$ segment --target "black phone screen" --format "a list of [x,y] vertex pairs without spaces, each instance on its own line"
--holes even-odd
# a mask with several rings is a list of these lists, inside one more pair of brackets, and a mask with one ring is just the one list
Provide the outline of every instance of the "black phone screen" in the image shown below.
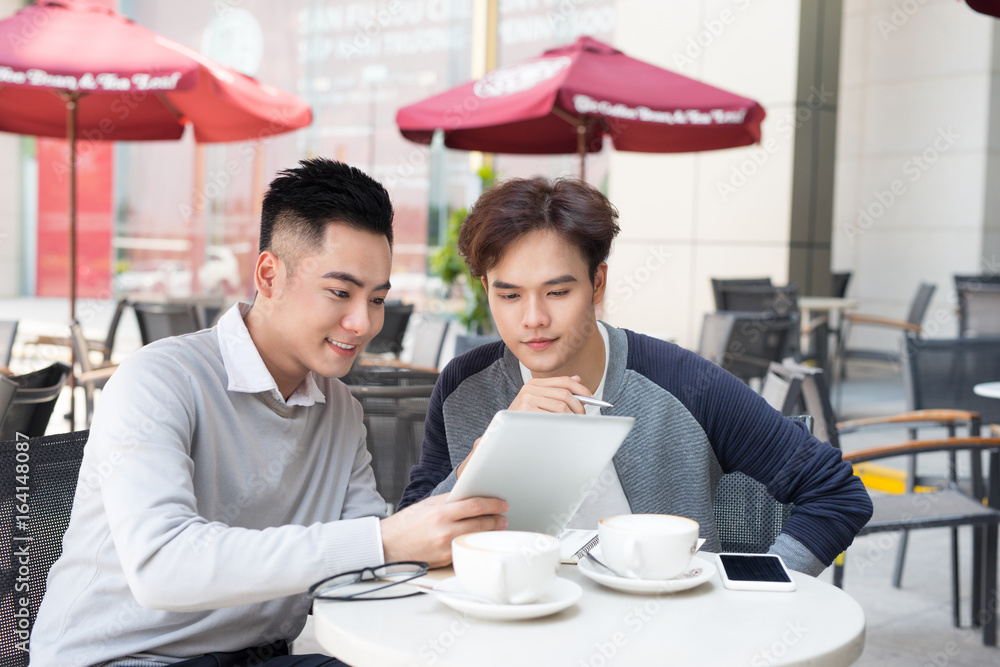
[[723,554],[719,556],[726,571],[728,578],[732,580],[745,581],[785,582],[791,581],[777,557],[766,555],[741,555]]

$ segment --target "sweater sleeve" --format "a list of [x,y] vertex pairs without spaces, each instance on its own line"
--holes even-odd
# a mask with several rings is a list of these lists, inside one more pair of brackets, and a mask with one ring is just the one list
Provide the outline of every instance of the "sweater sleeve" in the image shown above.
[[398,509],[402,509],[434,494],[435,489],[447,478],[454,478],[453,467],[450,457],[446,435],[443,408],[445,389],[454,366],[450,365],[443,371],[432,393],[426,418],[420,460],[411,470],[408,484],[402,495]]
[[[172,369],[169,358],[157,359],[154,353],[136,353],[118,369],[106,387],[88,444],[89,469],[101,471],[100,498],[123,574],[134,597],[143,607],[174,611],[201,611],[260,602],[301,593],[322,576],[382,561],[378,518],[373,516],[301,525],[290,524],[261,529],[237,527],[203,517],[194,490],[194,463],[190,451],[192,435],[198,427],[190,377]],[[363,448],[355,454],[351,443],[354,470],[343,471],[342,479],[363,484],[370,474]],[[347,493],[346,507],[352,515],[371,502],[362,491]]]
[[[802,545],[827,567],[849,544],[873,514],[871,500],[860,479],[856,477],[850,464],[844,461],[840,451],[811,435],[803,424],[786,419],[746,385],[726,371],[690,352],[674,346],[655,349],[645,341],[635,341],[647,364],[659,355],[662,364],[652,364],[675,372],[652,378],[677,397],[702,425],[724,472],[740,471],[760,481],[778,501],[795,505],[781,532]],[[776,548],[794,543],[779,539]]]

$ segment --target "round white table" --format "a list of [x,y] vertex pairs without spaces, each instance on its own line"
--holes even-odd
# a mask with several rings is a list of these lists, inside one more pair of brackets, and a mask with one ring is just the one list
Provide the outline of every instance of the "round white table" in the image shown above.
[[973,390],[975,394],[984,397],[1000,399],[1000,382],[987,382],[974,385]]
[[316,636],[323,648],[353,667],[411,667],[428,664],[443,667],[537,666],[608,667],[615,665],[791,665],[836,666],[851,664],[862,654],[866,622],[860,605],[842,590],[806,575],[793,573],[798,589],[792,593],[733,591],[724,588],[717,572],[709,582],[686,592],[662,595],[634,595],[611,590],[589,580],[572,565],[563,565],[558,575],[580,584],[584,594],[574,606],[549,617],[519,621],[486,621],[455,611],[430,594],[398,599],[348,602],[318,601],[313,610]]

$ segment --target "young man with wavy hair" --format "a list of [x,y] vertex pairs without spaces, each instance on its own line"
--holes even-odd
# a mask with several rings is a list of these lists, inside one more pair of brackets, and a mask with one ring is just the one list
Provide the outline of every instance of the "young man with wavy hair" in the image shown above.
[[603,409],[581,404],[573,395],[595,396],[614,405],[603,414],[635,416],[635,426],[568,526],[593,530],[602,517],[632,513],[680,514],[699,521],[706,550],[719,551],[720,544],[712,508],[715,488],[722,474],[739,470],[764,483],[777,500],[795,505],[772,549],[793,569],[816,575],[850,544],[872,513],[869,494],[836,449],[810,435],[802,424],[785,419],[758,395],[726,371],[679,346],[597,321],[596,312],[607,287],[607,258],[619,229],[617,209],[596,189],[576,179],[547,180],[540,178],[509,180],[482,194],[460,230],[459,247],[474,276],[481,278],[502,341],[481,346],[453,360],[442,372],[430,403],[420,464],[413,470],[400,506],[450,491],[494,414],[502,409],[597,414]]

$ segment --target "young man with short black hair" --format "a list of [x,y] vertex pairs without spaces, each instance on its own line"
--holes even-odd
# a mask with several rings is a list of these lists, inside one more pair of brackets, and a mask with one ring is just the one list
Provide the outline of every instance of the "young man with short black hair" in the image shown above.
[[785,419],[749,388],[723,369],[676,345],[598,322],[595,311],[606,290],[608,254],[618,229],[616,209],[598,190],[578,180],[510,179],[481,195],[460,230],[459,247],[473,275],[482,278],[502,341],[481,346],[453,360],[442,372],[430,403],[420,464],[413,470],[400,507],[450,490],[496,411],[507,409],[600,414],[601,408],[582,405],[573,395],[592,395],[614,405],[603,414],[635,416],[635,426],[568,526],[593,530],[602,517],[632,513],[677,514],[698,520],[709,551],[718,551],[720,543],[712,509],[715,488],[722,474],[739,470],[763,482],[779,501],[795,505],[772,549],[793,569],[816,575],[849,545],[873,512],[866,490],[836,449],[810,435],[802,425]]
[[450,562],[450,539],[466,532],[504,528],[503,503],[492,498],[445,504],[440,497],[384,518],[386,507],[375,488],[359,405],[339,380],[381,327],[390,274],[393,210],[385,189],[359,170],[330,160],[314,158],[280,174],[271,184],[263,204],[260,251],[253,274],[257,295],[252,306],[238,303],[212,329],[152,343],[127,357],[106,386],[90,434],[62,556],[52,568],[31,639],[31,664],[45,666],[158,667],[166,665],[252,665],[312,667],[343,664],[327,656],[287,656],[287,643],[301,632],[310,604],[304,593],[312,583],[337,573],[399,560],[421,560],[437,566]]

